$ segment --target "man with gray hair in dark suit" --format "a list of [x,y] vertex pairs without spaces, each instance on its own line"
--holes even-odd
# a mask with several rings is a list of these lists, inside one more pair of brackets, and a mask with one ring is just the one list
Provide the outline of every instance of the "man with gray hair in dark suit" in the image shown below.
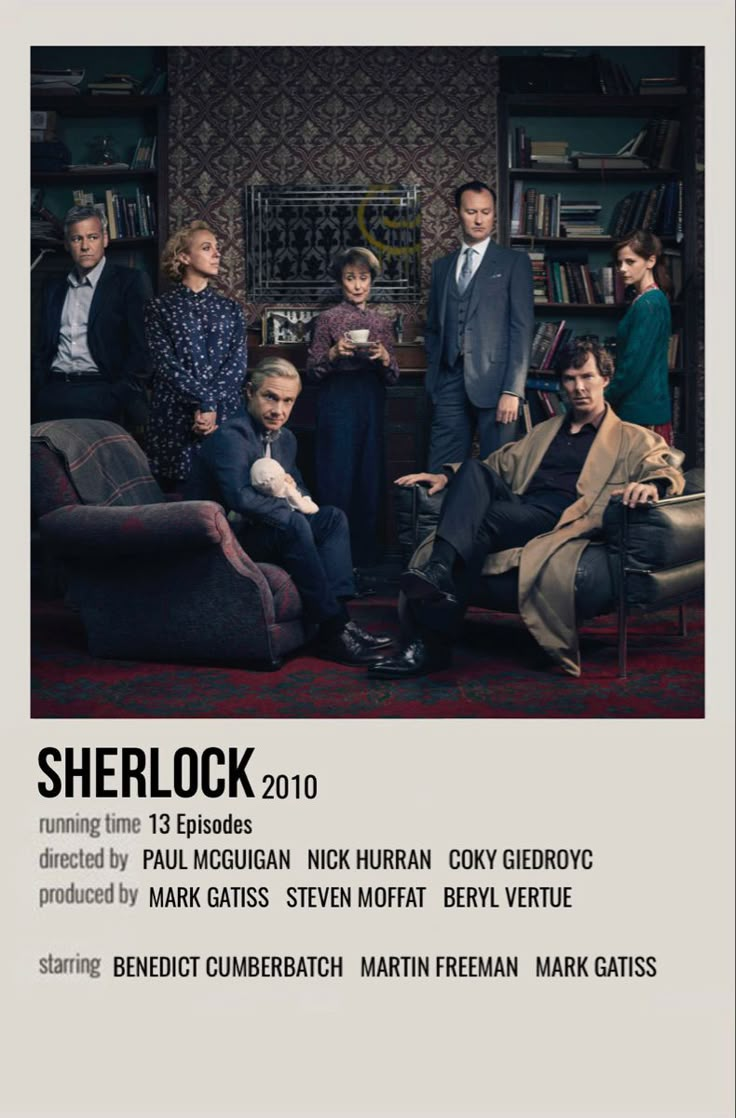
[[146,411],[145,383],[150,378],[150,363],[144,332],[143,309],[152,295],[151,281],[142,270],[116,265],[106,259],[105,250],[108,244],[107,220],[93,204],[70,208],[64,219],[65,245],[74,265],[68,275],[50,280],[43,292],[39,346],[32,358],[33,421],[73,418],[93,418],[110,420],[133,427],[142,426]]
[[518,437],[517,427],[525,386],[533,331],[534,313],[531,264],[527,254],[503,248],[491,241],[496,209],[495,192],[485,183],[476,179],[459,186],[454,196],[462,233],[461,248],[433,263],[425,335],[427,358],[426,387],[434,406],[427,468],[434,473],[445,463],[462,461],[470,456],[476,425],[478,430],[481,459]]

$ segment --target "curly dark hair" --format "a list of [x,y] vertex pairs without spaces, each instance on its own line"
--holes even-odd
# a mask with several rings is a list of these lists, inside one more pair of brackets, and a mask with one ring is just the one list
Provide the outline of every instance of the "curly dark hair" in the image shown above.
[[599,344],[591,339],[576,338],[567,343],[560,352],[555,361],[555,368],[560,376],[569,369],[580,369],[585,364],[589,357],[593,356],[600,374],[613,380],[615,367],[613,358],[609,351]]

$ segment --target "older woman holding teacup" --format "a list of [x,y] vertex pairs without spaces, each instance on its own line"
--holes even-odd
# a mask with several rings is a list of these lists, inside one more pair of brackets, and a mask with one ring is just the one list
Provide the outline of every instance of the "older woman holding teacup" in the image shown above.
[[341,287],[342,302],[317,316],[307,362],[307,379],[319,385],[316,432],[316,489],[319,502],[342,508],[349,520],[354,563],[360,568],[372,565],[379,560],[379,518],[384,487],[384,459],[383,438],[385,387],[397,381],[400,374],[393,350],[391,321],[366,307],[373,281],[381,268],[373,252],[358,246],[340,252],[333,265],[333,274]]

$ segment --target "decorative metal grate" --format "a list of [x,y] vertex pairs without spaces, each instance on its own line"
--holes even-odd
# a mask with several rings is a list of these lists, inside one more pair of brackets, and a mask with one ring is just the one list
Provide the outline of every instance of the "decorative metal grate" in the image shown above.
[[420,299],[420,210],[418,186],[400,185],[314,185],[245,186],[247,297],[253,301],[283,302],[318,301],[335,295],[335,282],[329,271],[335,255],[346,247],[361,245],[371,249],[381,261],[381,272],[373,287],[372,301],[411,302]]

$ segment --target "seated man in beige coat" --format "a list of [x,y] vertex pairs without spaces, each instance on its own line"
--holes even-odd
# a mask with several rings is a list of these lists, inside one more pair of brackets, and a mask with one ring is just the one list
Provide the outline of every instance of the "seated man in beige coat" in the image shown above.
[[448,665],[452,654],[446,634],[453,632],[462,616],[473,582],[482,574],[493,574],[519,567],[519,607],[522,618],[539,644],[568,674],[580,675],[574,596],[574,575],[580,555],[602,520],[608,500],[619,493],[627,506],[657,501],[661,496],[678,496],[684,489],[680,452],[669,447],[661,437],[640,426],[620,421],[603,397],[614,371],[611,356],[594,342],[578,340],[561,356],[561,384],[570,410],[537,426],[523,439],[495,451],[483,461],[476,459],[445,467],[443,473],[416,473],[397,479],[399,486],[429,481],[429,494],[448,488],[430,555],[425,564],[406,570],[401,577],[401,587],[410,603],[416,634],[399,653],[373,663],[368,674],[383,678],[401,678],[425,674]]

